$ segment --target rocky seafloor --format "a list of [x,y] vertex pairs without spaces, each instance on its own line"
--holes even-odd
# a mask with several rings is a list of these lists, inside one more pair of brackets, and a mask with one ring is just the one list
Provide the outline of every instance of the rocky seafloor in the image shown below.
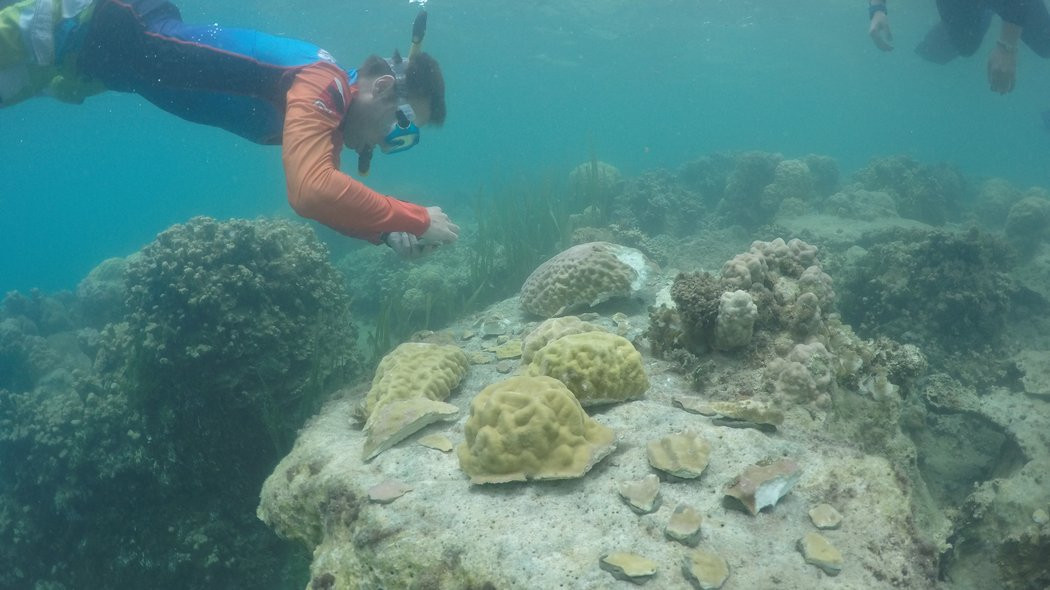
[[[747,152],[704,156],[675,170],[652,170],[631,179],[595,160],[570,174],[571,191],[499,191],[457,246],[407,264],[382,247],[331,251],[301,222],[196,219],[171,227],[133,256],[104,261],[71,293],[7,293],[0,308],[0,587],[46,590],[113,587],[138,579],[156,588],[427,588],[648,587],[1029,589],[1050,587],[1050,442],[1050,192],[994,179],[971,181],[947,164],[926,165],[902,156],[876,159],[844,180],[830,157]],[[407,340],[379,364],[371,388],[368,358]],[[642,261],[640,276],[615,264]]]
[[[759,344],[728,352],[709,351],[701,364],[703,377],[683,373],[680,363],[655,358],[650,347],[650,309],[657,299],[612,300],[583,315],[583,319],[627,338],[641,351],[650,386],[641,399],[587,409],[593,418],[617,433],[617,449],[579,478],[472,486],[451,447],[463,444],[471,400],[479,391],[521,370],[515,352],[538,318],[523,311],[518,297],[506,300],[421,339],[460,347],[473,361],[462,382],[445,401],[459,408],[458,418],[429,425],[369,462],[361,459],[366,437],[356,419],[363,390],[345,391],[302,430],[293,450],[278,466],[264,487],[258,515],[282,536],[306,543],[314,551],[309,588],[616,588],[642,583],[661,588],[861,588],[1026,587],[1025,577],[1038,568],[1046,548],[1050,420],[1042,397],[995,386],[981,392],[942,376],[912,375],[903,383],[851,388],[847,378],[827,387],[825,399],[783,397],[765,368],[777,357],[776,346]],[[654,468],[647,458],[647,443],[682,432],[708,441],[709,461],[699,478],[682,480]],[[785,459],[798,465],[797,481],[773,492],[772,504],[753,515],[726,493],[747,468]],[[714,400],[767,400],[784,416],[776,428],[730,422],[684,410]],[[653,473],[661,474],[656,509],[640,515],[621,498],[618,490]],[[664,529],[679,506],[692,508],[703,518],[696,547],[670,538]],[[723,559],[729,575],[705,578],[690,567],[697,550]],[[842,516],[840,525],[820,530],[809,512],[825,504]],[[617,553],[631,554],[637,577],[600,562]],[[822,555],[808,555],[813,533],[823,536]],[[669,286],[676,273],[667,270],[652,281]],[[432,447],[435,436],[452,444],[444,450]],[[955,507],[942,506],[948,496],[959,499]],[[858,339],[852,346],[878,346]],[[395,494],[375,492],[393,486]]]

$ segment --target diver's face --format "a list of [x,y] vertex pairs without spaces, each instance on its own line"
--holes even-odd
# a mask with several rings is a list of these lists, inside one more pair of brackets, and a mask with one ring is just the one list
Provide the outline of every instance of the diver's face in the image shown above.
[[[357,95],[351,103],[344,129],[344,144],[349,148],[359,151],[370,149],[381,143],[386,137],[396,119],[398,103],[396,90],[394,86],[395,80],[392,76],[386,75],[371,81],[362,81]],[[429,102],[421,98],[412,98],[407,101],[414,111],[414,123],[420,128],[429,122],[431,112]]]
[[394,76],[387,75],[371,80],[363,80],[356,97],[351,103],[344,132],[344,142],[347,147],[360,151],[374,147],[383,139],[394,122],[398,103],[394,83]]

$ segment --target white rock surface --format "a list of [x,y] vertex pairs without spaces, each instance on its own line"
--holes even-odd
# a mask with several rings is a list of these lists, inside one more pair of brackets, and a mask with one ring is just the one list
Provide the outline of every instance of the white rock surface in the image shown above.
[[[846,567],[835,580],[835,589],[930,588],[910,528],[909,495],[886,458],[866,455],[828,437],[807,411],[789,412],[777,434],[713,426],[708,419],[673,407],[672,398],[692,391],[686,378],[668,371],[665,363],[646,358],[652,386],[645,399],[604,408],[592,417],[620,433],[619,448],[581,479],[472,487],[454,455],[437,453],[405,441],[366,463],[361,460],[364,434],[350,426],[355,399],[345,397],[327,405],[301,432],[294,449],[276,468],[262,490],[258,515],[279,534],[305,543],[313,555],[311,576],[334,575],[334,589],[407,587],[408,575],[423,587],[457,588],[490,583],[501,589],[571,588],[590,589],[630,587],[596,566],[602,555],[624,550],[646,556],[660,565],[653,583],[666,590],[691,590],[681,568],[692,549],[665,538],[663,529],[676,505],[686,503],[704,516],[704,547],[727,559],[732,568],[732,588],[813,589],[814,571],[796,552],[795,543],[811,525],[807,511],[814,504],[830,500],[851,516],[850,527],[836,532],[835,545],[860,567]],[[700,480],[666,482],[661,486],[662,508],[640,517],[615,496],[620,481],[641,479],[651,472],[646,457],[647,441],[687,430],[713,442],[709,465]],[[766,458],[788,455],[806,467],[796,488],[771,511],[752,515],[723,506],[723,489],[747,467]],[[461,443],[468,402],[485,386],[502,378],[491,365],[476,365],[448,401],[461,409],[458,420],[429,426],[414,437],[440,433]],[[386,478],[400,480],[414,489],[388,506],[367,502],[367,487]],[[728,383],[756,384],[762,373],[727,361],[722,368]],[[516,318],[517,301],[508,300],[491,311]],[[644,309],[630,319],[637,332],[646,329]],[[468,354],[481,345],[481,338],[462,343]],[[461,333],[467,325],[454,325],[450,332]]]

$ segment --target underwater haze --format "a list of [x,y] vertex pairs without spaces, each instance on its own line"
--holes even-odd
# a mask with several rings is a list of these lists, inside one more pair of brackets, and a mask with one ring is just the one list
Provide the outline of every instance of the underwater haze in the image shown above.
[[[521,2],[435,0],[427,5],[431,20],[425,48],[441,61],[447,80],[449,115],[444,129],[425,129],[419,150],[376,159],[368,181],[373,188],[419,203],[454,207],[502,172],[567,171],[592,153],[630,174],[657,167],[674,167],[703,153],[759,149],[794,156],[817,152],[836,158],[845,172],[855,170],[877,155],[908,154],[922,162],[951,162],[973,177],[1000,176],[1020,185],[1050,185],[1050,138],[1039,114],[1050,106],[1050,64],[1022,47],[1016,91],[1004,97],[988,91],[984,69],[993,34],[975,56],[940,67],[923,62],[911,51],[936,18],[934,2],[891,2],[890,17],[897,45],[891,54],[878,51],[867,36],[866,3],[820,0],[792,2],[683,0],[584,0]],[[5,181],[0,196],[0,291],[71,289],[101,259],[133,253],[166,227],[198,214],[223,218],[292,213],[285,200],[279,148],[258,146],[223,131],[184,122],[133,96],[107,92],[76,107],[41,97],[0,111],[0,159]],[[409,28],[419,6],[400,0],[229,3],[189,0],[178,3],[185,21],[253,28],[312,41],[329,50],[343,66],[353,67],[371,53],[387,55],[395,48],[407,50]],[[350,172],[356,159],[349,153],[342,166]]]

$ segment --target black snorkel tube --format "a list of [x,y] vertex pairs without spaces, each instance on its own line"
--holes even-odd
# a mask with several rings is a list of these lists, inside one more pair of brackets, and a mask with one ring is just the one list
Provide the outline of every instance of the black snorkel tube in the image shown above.
[[409,53],[409,60],[420,53],[423,40],[425,36],[427,27],[427,11],[422,7],[413,22],[412,41]]
[[[408,56],[409,60],[421,52],[422,43],[426,33],[427,27],[427,11],[422,6],[413,23],[411,44]],[[370,164],[372,159],[374,147],[370,147],[366,149],[358,152],[358,170],[361,175],[367,175],[370,169]],[[401,61],[400,54],[395,50],[394,55],[394,59],[399,62]]]

